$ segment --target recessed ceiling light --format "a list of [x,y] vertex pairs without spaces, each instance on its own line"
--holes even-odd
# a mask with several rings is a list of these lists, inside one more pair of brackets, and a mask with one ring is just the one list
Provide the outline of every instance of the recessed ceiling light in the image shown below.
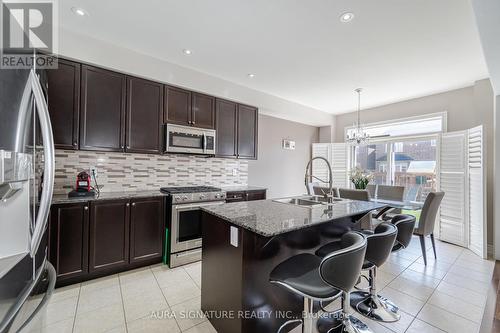
[[192,51],[188,49],[183,49],[183,53],[186,55],[191,55],[192,53]]
[[256,75],[252,73],[250,73],[246,75],[250,78],[254,78]]
[[88,12],[81,8],[76,7],[72,7],[71,9],[73,13],[79,16],[87,16],[89,15]]
[[345,12],[347,13],[343,13],[340,17],[340,20],[341,22],[346,23],[352,21],[354,17],[354,14],[350,12]]

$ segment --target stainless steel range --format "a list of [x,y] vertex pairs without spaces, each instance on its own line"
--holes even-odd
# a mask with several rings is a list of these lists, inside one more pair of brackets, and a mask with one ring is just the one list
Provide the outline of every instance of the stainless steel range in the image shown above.
[[226,193],[219,188],[207,186],[194,186],[192,187],[167,187],[161,188],[161,192],[168,194],[169,210],[167,225],[168,225],[167,262],[170,267],[174,267],[201,260],[202,232],[202,221],[201,206],[218,205],[225,203]]

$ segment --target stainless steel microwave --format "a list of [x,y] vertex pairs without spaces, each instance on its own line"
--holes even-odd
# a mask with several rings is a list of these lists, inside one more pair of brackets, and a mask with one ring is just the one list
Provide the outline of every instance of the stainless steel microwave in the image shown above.
[[175,153],[187,153],[196,154],[215,155],[215,149],[216,131],[211,129],[207,129],[171,124],[166,124],[166,133],[165,137],[166,141],[165,148],[166,146],[166,152]]

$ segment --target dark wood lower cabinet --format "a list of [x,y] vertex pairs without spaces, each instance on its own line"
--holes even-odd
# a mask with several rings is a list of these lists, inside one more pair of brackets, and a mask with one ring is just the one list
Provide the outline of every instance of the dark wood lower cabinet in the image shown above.
[[49,230],[49,259],[57,271],[57,285],[60,286],[79,282],[139,267],[161,262],[164,248],[165,232],[165,197],[146,197],[140,198],[117,200],[100,200],[85,202],[55,204],[51,207]]
[[108,201],[94,201],[91,203],[90,226],[89,267],[89,272],[103,271],[107,271],[120,268],[126,266],[129,260],[129,241],[130,237],[129,230],[130,222],[129,218],[130,210],[130,204],[129,200],[110,200]]
[[82,203],[78,203],[55,205],[51,207],[49,230],[49,259],[55,268],[58,280],[82,277],[88,273],[88,260],[89,212],[89,206],[87,202]]
[[157,198],[134,199],[131,204],[130,223],[130,263],[141,262],[154,258],[162,258],[163,251],[164,217],[164,199],[160,197]]

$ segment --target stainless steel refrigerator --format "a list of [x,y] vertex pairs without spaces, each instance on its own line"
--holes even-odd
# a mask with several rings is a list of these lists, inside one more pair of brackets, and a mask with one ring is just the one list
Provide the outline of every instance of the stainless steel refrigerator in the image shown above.
[[44,325],[44,318],[46,306],[54,289],[56,276],[54,269],[47,260],[48,220],[53,191],[54,175],[54,146],[50,121],[46,99],[47,87],[44,81],[44,72],[31,69],[0,69],[0,333],[9,332],[28,332],[41,330]]

